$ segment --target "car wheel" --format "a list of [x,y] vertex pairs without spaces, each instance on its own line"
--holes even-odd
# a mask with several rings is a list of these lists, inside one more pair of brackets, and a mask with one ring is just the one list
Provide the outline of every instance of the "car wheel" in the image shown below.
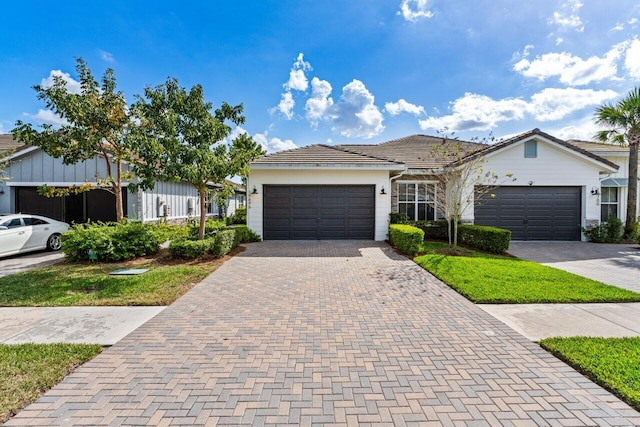
[[59,234],[53,234],[48,238],[47,243],[47,249],[53,251],[57,251],[61,249],[61,235]]

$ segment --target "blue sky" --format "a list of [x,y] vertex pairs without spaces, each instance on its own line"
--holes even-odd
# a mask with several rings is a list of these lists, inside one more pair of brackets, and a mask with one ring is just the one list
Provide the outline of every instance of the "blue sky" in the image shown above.
[[109,2],[66,2],[53,7],[47,2],[25,1],[3,4],[3,28],[0,39],[0,132],[9,132],[17,119],[37,123],[58,121],[36,97],[31,87],[61,73],[74,89],[74,57],[83,57],[98,78],[108,66],[115,70],[119,87],[130,101],[146,87],[158,85],[172,75],[184,86],[202,83],[207,99],[218,105],[223,101],[244,104],[247,121],[242,128],[271,151],[318,143],[376,143],[416,133],[433,134],[443,128],[461,138],[511,135],[537,127],[560,138],[590,138],[595,130],[592,119],[595,106],[615,100],[640,83],[640,5],[635,1],[565,0],[544,2],[420,0],[382,0],[316,1],[306,0],[147,2],[116,0]]

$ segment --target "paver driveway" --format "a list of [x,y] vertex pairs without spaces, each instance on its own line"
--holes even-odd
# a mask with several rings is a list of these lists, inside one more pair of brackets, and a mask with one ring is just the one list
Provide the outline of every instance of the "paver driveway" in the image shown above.
[[229,424],[264,425],[354,424],[489,425],[640,425],[640,414],[449,289],[411,261],[393,253],[387,245],[370,242],[265,242],[250,245],[199,285],[138,330],[85,365],[8,423],[12,425],[63,424]]

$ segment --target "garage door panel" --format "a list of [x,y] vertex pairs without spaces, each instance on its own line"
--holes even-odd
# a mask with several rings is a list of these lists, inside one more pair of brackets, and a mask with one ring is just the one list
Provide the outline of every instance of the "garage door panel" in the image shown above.
[[507,186],[490,190],[497,197],[491,198],[484,195],[481,199],[481,204],[475,208],[476,223],[482,225],[488,225],[500,227],[512,230],[512,240],[580,240],[581,199],[581,187],[529,187]]
[[374,186],[319,185],[315,186],[303,185],[274,186],[264,185],[264,210],[263,223],[265,240],[276,239],[373,239],[375,222],[375,195]]

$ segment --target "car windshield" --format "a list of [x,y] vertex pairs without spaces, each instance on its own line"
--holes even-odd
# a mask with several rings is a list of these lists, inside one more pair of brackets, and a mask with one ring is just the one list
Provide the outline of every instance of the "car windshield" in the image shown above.
[[22,225],[20,218],[16,218],[0,223],[0,226],[3,226],[9,228],[9,229],[14,228],[21,227]]

